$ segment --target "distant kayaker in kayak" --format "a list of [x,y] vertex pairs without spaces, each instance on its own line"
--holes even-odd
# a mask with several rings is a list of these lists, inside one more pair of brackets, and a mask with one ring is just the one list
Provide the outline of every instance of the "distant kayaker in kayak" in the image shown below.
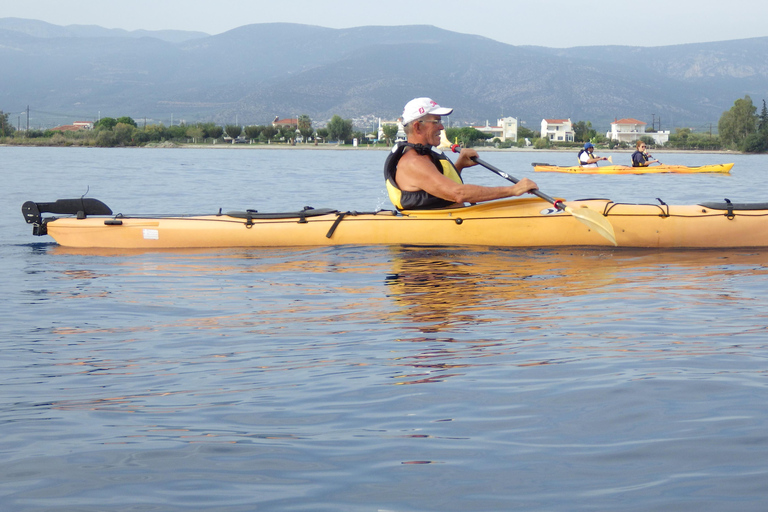
[[653,159],[653,157],[646,152],[646,143],[639,139],[636,144],[636,151],[632,155],[632,167],[645,167],[649,166],[654,163],[660,163],[659,160]]
[[578,157],[579,163],[582,167],[598,167],[597,162],[601,161],[608,160],[607,157],[597,157],[593,155],[594,146],[591,142],[587,142],[582,150],[578,153]]
[[477,164],[470,158],[478,156],[474,149],[463,148],[455,164],[436,148],[440,143],[440,134],[444,127],[441,122],[441,116],[450,115],[454,109],[441,107],[434,101],[423,97],[412,100],[405,105],[402,121],[408,141],[396,144],[386,161],[384,173],[390,199],[398,209],[431,209],[462,206],[466,203],[474,203],[522,195],[538,188],[534,182],[526,178],[511,186],[488,187],[462,183],[461,170]]

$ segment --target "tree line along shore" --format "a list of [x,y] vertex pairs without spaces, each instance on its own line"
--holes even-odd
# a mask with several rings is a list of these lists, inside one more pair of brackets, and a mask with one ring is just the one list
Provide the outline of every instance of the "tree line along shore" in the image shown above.
[[[180,146],[203,146],[247,144],[271,147],[345,147],[391,147],[397,136],[398,127],[392,124],[383,126],[382,133],[373,133],[355,129],[351,120],[346,120],[336,115],[322,128],[313,129],[311,119],[306,115],[298,116],[296,124],[286,126],[262,125],[241,126],[210,123],[183,124],[168,126],[157,124],[139,126],[133,118],[125,116],[117,118],[105,117],[94,123],[92,129],[63,130],[17,130],[8,120],[8,115],[0,111],[0,144],[26,146],[135,147]],[[768,110],[764,99],[760,115],[749,96],[735,101],[731,109],[723,113],[718,123],[718,133],[695,133],[689,128],[676,128],[662,148],[673,150],[719,151],[738,151],[748,153],[768,153]],[[613,150],[631,149],[629,145],[607,138],[596,131],[589,122],[581,121],[574,124],[574,142],[554,142],[525,127],[519,127],[517,141],[502,141],[473,127],[446,128],[446,138],[465,147],[553,149],[565,149],[578,148],[588,141],[602,148]],[[649,134],[640,137],[650,148],[659,149]]]

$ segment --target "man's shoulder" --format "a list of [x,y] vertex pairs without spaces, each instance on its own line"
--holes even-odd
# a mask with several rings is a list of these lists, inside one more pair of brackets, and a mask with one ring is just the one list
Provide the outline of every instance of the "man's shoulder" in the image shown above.
[[400,160],[401,163],[413,163],[423,161],[430,161],[432,157],[428,154],[421,154],[413,148],[407,146],[404,150]]
[[404,171],[409,174],[420,174],[425,173],[429,174],[436,173],[441,173],[430,154],[420,154],[415,150],[410,150],[403,154],[398,163],[397,167],[400,172]]

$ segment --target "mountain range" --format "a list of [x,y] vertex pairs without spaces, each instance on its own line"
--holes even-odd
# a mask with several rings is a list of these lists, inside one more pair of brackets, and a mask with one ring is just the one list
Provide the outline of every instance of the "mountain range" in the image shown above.
[[513,116],[535,131],[544,117],[589,121],[601,132],[616,118],[632,117],[661,128],[690,127],[702,131],[716,128],[719,117],[739,98],[750,95],[757,106],[768,96],[768,37],[706,43],[650,47],[610,45],[560,49],[537,46],[512,46],[483,37],[453,32],[426,25],[371,26],[342,29],[284,23],[246,25],[218,35],[180,31],[129,31],[82,25],[58,26],[35,20],[0,18],[0,110],[13,113],[12,120],[29,106],[31,129],[105,117],[131,116],[138,121],[169,123],[211,121],[221,124],[266,124],[275,119],[307,114],[318,127],[337,114],[366,128],[378,118],[396,119],[405,103],[414,97],[427,96],[456,109],[450,120],[453,125],[494,123],[500,117]]

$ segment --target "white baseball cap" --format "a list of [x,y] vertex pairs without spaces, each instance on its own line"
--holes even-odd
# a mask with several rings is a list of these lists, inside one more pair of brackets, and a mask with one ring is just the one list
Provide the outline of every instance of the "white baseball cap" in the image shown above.
[[449,115],[453,112],[453,108],[445,108],[441,107],[434,101],[430,98],[424,97],[416,98],[410,101],[405,105],[402,117],[402,124],[405,125],[426,115],[435,115],[442,116]]

